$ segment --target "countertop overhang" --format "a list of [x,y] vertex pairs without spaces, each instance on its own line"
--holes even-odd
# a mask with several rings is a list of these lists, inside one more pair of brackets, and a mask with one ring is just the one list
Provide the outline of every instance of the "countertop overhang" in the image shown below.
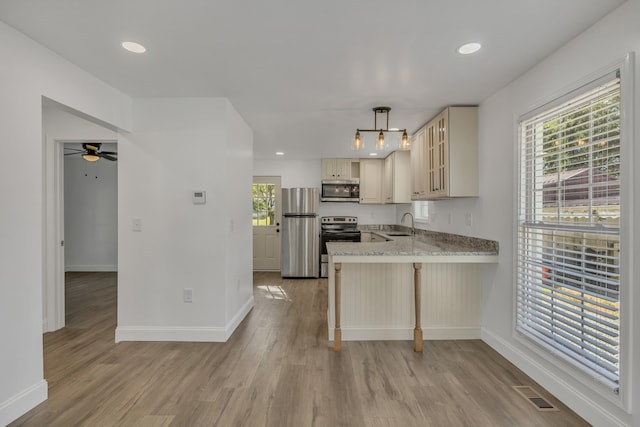
[[[498,243],[495,241],[459,235],[421,230],[416,230],[416,234],[411,236],[395,236],[387,234],[386,231],[398,231],[398,226],[375,226],[364,230],[383,237],[388,240],[379,242],[327,242],[327,251],[333,262],[356,263],[498,263]],[[405,227],[403,231],[408,231]]]

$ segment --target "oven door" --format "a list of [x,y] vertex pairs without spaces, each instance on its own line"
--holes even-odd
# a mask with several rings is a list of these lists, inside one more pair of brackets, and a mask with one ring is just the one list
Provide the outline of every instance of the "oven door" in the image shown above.
[[328,277],[328,256],[326,243],[331,242],[361,242],[361,235],[360,231],[326,230],[323,230],[321,234],[321,277]]

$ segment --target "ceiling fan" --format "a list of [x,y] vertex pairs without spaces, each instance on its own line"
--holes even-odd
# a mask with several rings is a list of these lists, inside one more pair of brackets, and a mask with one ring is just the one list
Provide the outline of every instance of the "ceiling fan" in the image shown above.
[[77,155],[81,155],[84,160],[91,162],[95,162],[102,158],[112,161],[117,161],[117,152],[109,151],[101,151],[100,148],[102,144],[100,143],[82,143],[83,150],[72,148],[65,148],[65,150],[69,150],[74,152],[67,153],[63,154],[66,156]]

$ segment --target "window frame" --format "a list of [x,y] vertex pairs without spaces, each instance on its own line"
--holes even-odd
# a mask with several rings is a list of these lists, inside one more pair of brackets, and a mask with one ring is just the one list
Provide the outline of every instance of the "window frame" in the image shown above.
[[[514,116],[514,140],[517,148],[514,152],[514,187],[513,262],[512,334],[515,340],[540,358],[534,365],[549,375],[568,375],[605,399],[624,409],[629,408],[631,391],[630,389],[631,343],[630,327],[633,323],[631,285],[634,281],[633,272],[633,208],[634,180],[633,163],[639,161],[640,157],[633,147],[634,115],[633,105],[634,93],[634,55],[631,51],[622,59],[582,79],[542,100],[522,114]],[[620,196],[621,200],[620,209],[620,297],[619,312],[620,316],[619,359],[619,394],[614,394],[605,384],[595,382],[592,376],[548,350],[541,347],[517,330],[518,299],[519,215],[519,207],[521,143],[520,123],[543,111],[565,102],[573,97],[583,87],[615,71],[619,71],[620,83]]]

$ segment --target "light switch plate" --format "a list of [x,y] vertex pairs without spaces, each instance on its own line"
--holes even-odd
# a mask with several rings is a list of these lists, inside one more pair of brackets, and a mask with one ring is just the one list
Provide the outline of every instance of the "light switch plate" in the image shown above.
[[186,303],[192,303],[193,301],[193,289],[191,288],[184,288],[183,291],[183,301]]
[[132,218],[132,230],[136,232],[141,232],[142,230],[142,219],[138,218],[134,218],[133,220]]

